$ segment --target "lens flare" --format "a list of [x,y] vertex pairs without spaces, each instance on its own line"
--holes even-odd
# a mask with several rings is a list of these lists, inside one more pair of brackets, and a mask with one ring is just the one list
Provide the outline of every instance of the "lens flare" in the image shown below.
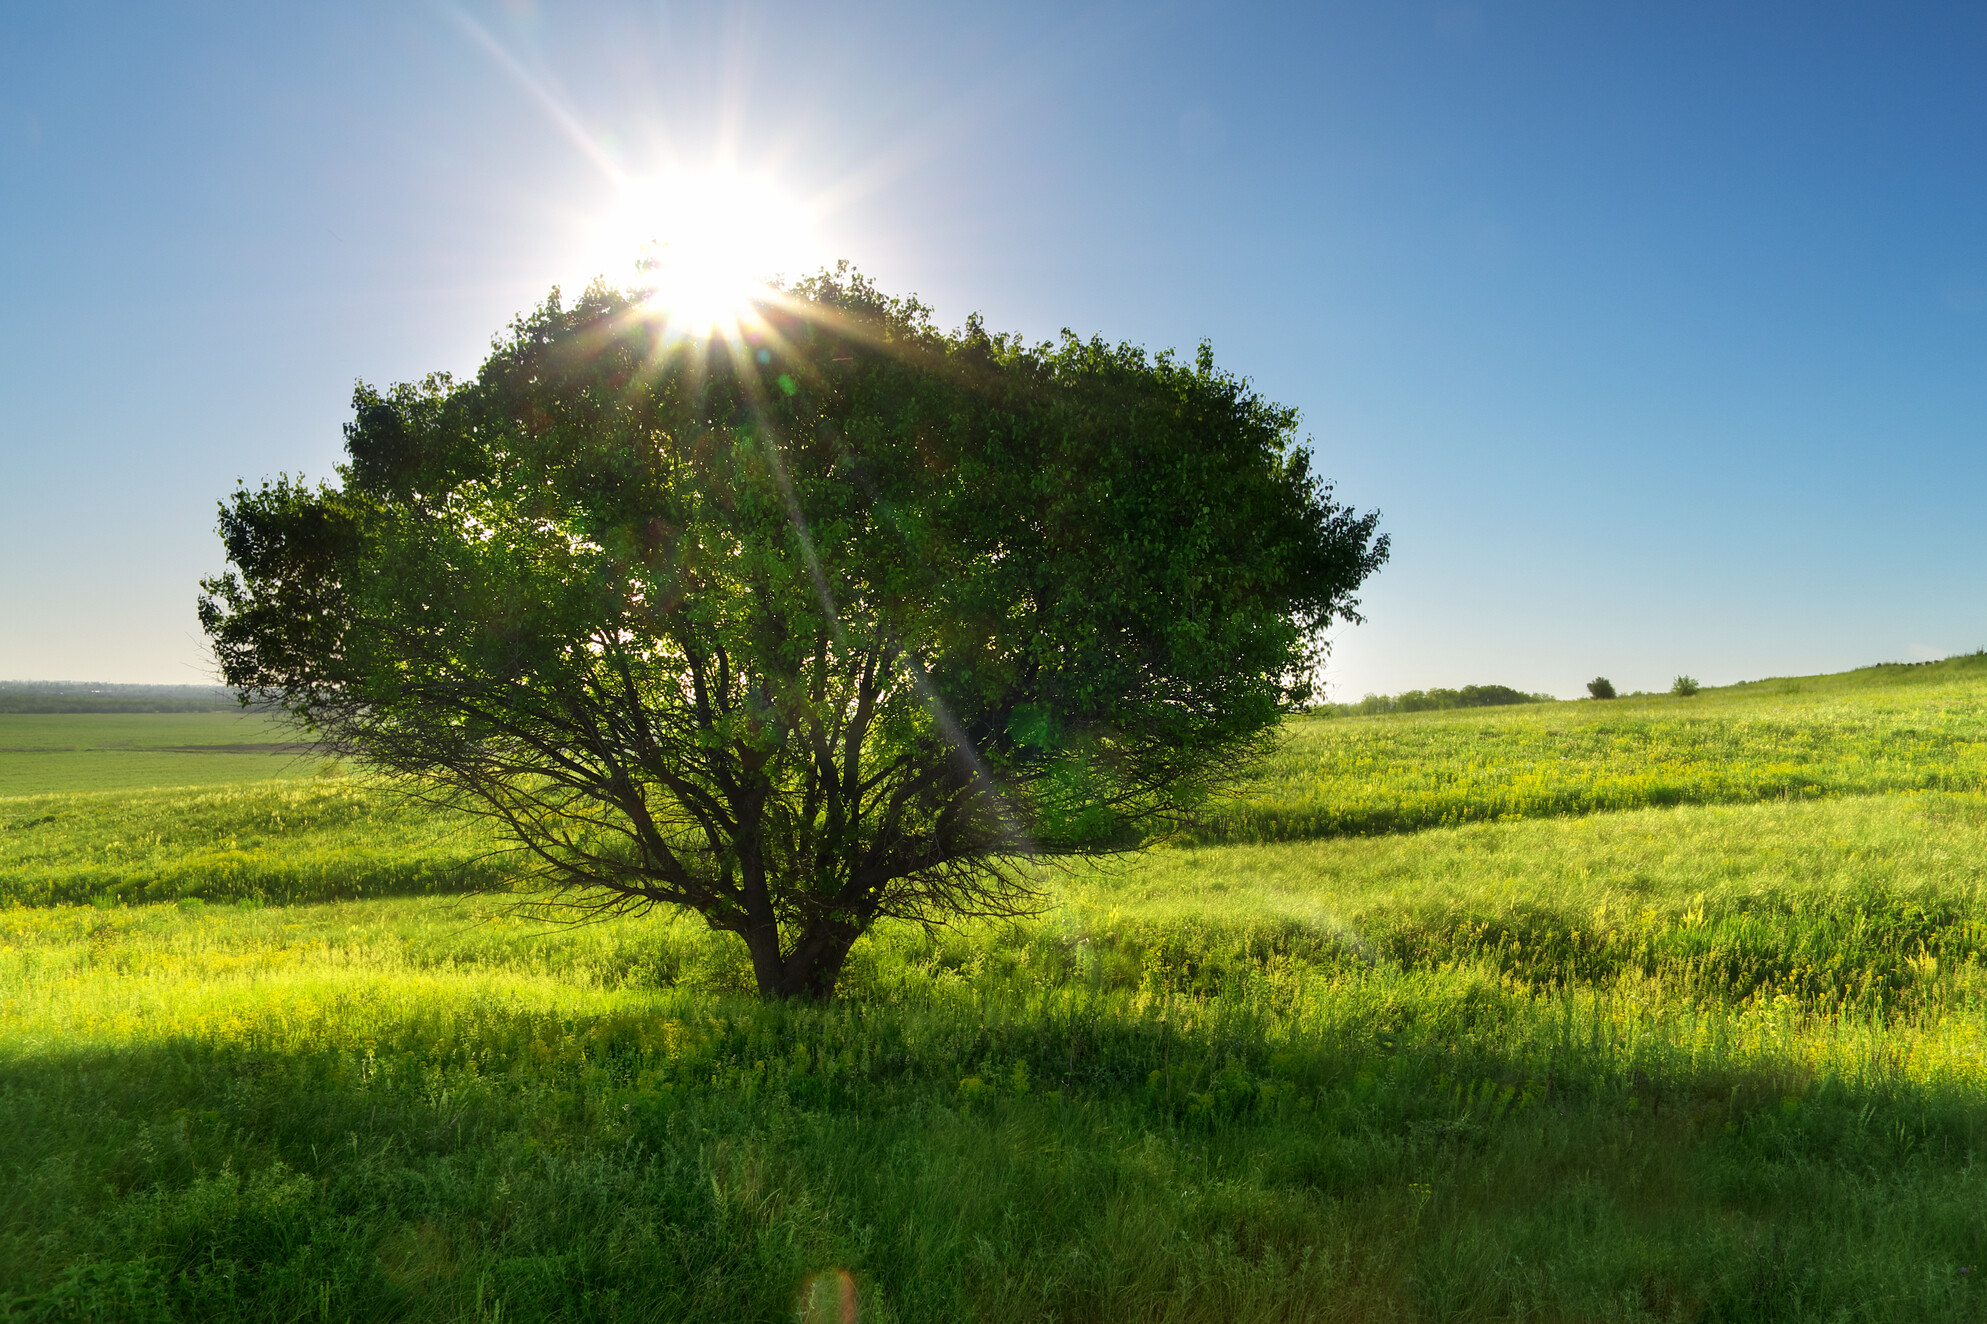
[[771,277],[799,269],[811,260],[808,211],[763,179],[720,171],[680,172],[630,179],[621,185],[615,203],[597,224],[590,246],[595,271],[638,269],[637,283],[649,290],[649,305],[680,335],[701,336],[732,331]]
[[859,1324],[857,1285],[852,1275],[845,1269],[834,1268],[810,1277],[804,1288],[799,1313],[804,1324]]

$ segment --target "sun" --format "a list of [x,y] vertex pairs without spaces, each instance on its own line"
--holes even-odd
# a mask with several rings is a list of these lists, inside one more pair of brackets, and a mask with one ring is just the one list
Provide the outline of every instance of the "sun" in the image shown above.
[[596,271],[628,270],[631,264],[639,264],[638,284],[650,290],[648,303],[676,334],[701,337],[734,331],[772,275],[799,270],[814,260],[808,211],[763,178],[716,170],[701,172],[674,172],[624,180],[610,208],[598,220],[589,244],[590,268]]

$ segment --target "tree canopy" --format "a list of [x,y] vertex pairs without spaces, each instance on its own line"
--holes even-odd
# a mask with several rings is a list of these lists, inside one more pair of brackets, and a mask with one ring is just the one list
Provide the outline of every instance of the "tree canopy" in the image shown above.
[[1355,591],[1388,552],[1373,514],[1355,514],[1312,474],[1293,411],[1265,401],[1201,350],[1192,363],[1070,335],[1044,346],[989,333],[976,318],[955,334],[936,330],[925,307],[835,270],[763,299],[735,335],[676,338],[636,293],[595,286],[570,307],[554,296],[508,329],[474,379],[357,388],[337,484],[282,479],[239,490],[221,506],[220,530],[232,570],[202,583],[201,621],[242,701],[281,705],[332,747],[495,819],[560,897],[585,908],[686,907],[745,941],[763,994],[828,996],[852,943],[878,918],[1012,913],[1030,904],[1027,859],[1133,845],[1190,810],[1210,785],[1255,755],[1281,715],[1308,700],[1331,620],[1355,620]]

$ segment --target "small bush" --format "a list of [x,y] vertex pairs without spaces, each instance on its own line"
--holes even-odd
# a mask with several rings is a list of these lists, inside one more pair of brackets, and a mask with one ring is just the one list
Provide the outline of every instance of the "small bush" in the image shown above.
[[1701,687],[1696,679],[1688,675],[1679,675],[1674,679],[1670,692],[1673,696],[1682,697],[1689,697],[1698,693]]
[[1586,687],[1591,697],[1595,699],[1612,699],[1616,697],[1616,691],[1610,680],[1602,675],[1588,682]]

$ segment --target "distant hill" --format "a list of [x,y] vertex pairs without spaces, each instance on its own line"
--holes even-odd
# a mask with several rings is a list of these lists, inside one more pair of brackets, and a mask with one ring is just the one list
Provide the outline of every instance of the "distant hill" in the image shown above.
[[[1912,684],[1934,685],[1987,676],[1987,649],[1931,661],[1881,663],[1837,673],[1772,677],[1720,686],[1703,686],[1696,696],[1706,702],[1724,696],[1849,693],[1865,688]],[[1414,690],[1395,695],[1367,694],[1357,703],[1320,703],[1307,711],[1317,716],[1358,716],[1562,701],[1549,694],[1529,694],[1501,685],[1473,685],[1455,689]],[[1668,693],[1635,691],[1613,700],[1580,702],[1624,703],[1633,700],[1669,699]]]
[[28,714],[196,712],[232,709],[236,707],[233,691],[217,686],[112,684],[95,682],[43,681],[0,681],[0,713]]
[[[1829,693],[1900,684],[1937,684],[1987,675],[1987,648],[1971,653],[1953,655],[1941,660],[1907,663],[1883,663],[1843,672],[1801,676],[1764,678],[1715,688],[1715,692],[1735,695],[1764,693]],[[1714,693],[1713,687],[1705,687],[1704,693]]]

